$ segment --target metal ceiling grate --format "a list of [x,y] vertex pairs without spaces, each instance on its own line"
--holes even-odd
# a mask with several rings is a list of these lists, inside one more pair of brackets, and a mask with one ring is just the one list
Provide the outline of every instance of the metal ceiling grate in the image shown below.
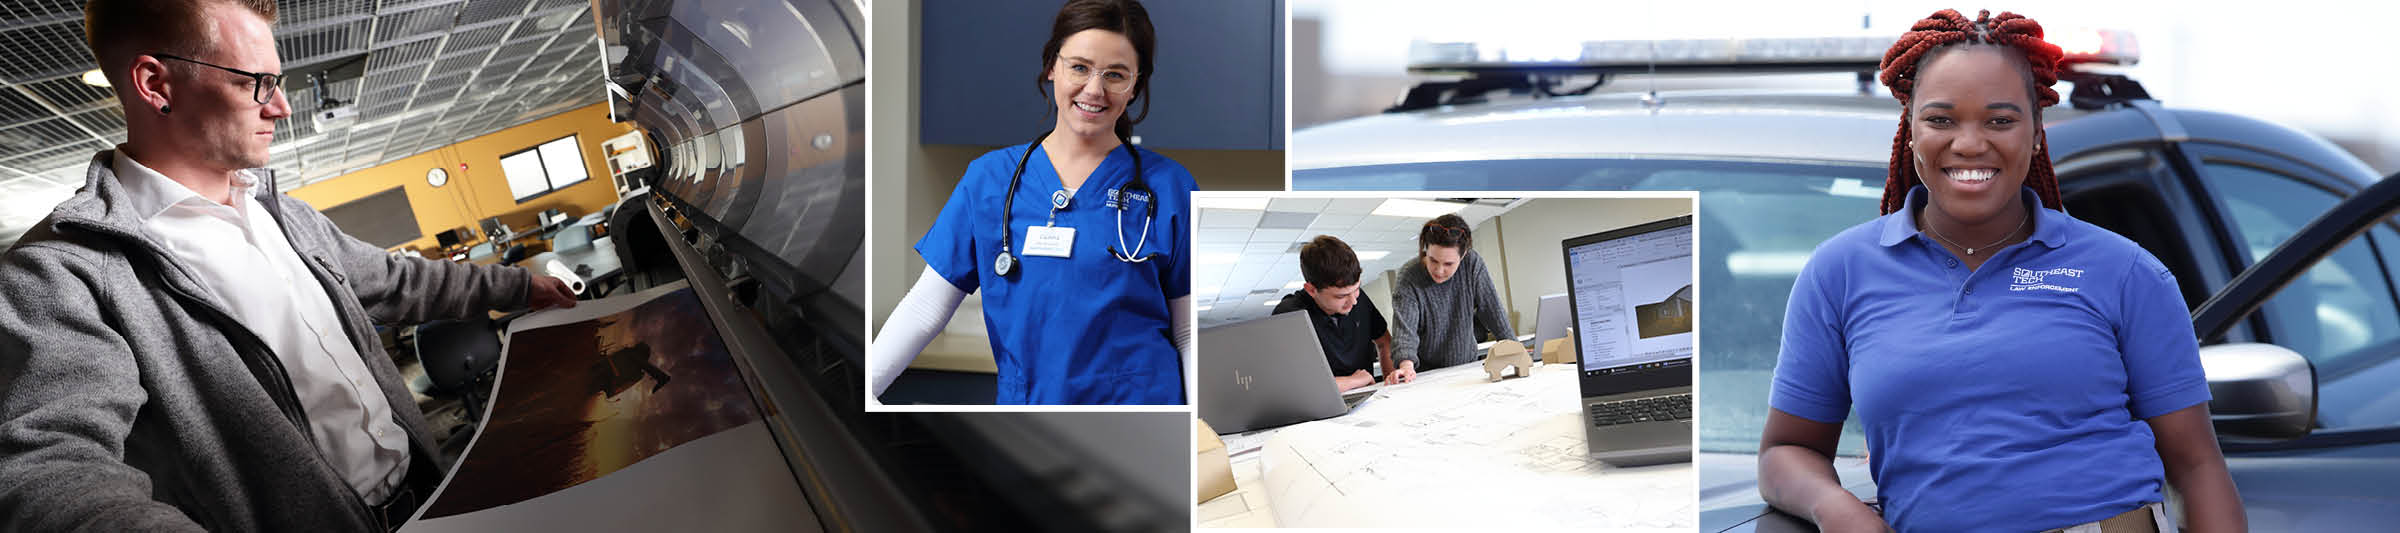
[[397,88],[404,89],[421,79],[424,71],[424,65],[396,70],[370,71],[363,86],[373,91],[383,91]]
[[338,0],[334,1],[312,0],[278,0],[277,30],[279,34],[290,28],[303,27],[324,22],[328,20],[354,17],[370,12],[373,8],[373,2],[369,0]]
[[87,163],[96,151],[111,147],[91,140],[52,146],[36,151],[26,152],[14,157],[0,160],[0,165],[15,166],[18,161],[49,161],[61,159],[73,160],[79,163]]
[[67,77],[32,83],[24,86],[36,96],[58,107],[63,111],[71,113],[95,107],[115,107],[114,95],[111,90],[84,84],[76,77]]
[[462,54],[443,58],[434,63],[433,70],[433,76],[462,75],[481,65],[485,57],[479,54]]
[[[319,27],[300,32],[279,32],[277,38],[278,53],[288,63],[305,64],[331,57],[358,52],[366,45],[366,30],[372,25],[371,21],[360,21]],[[297,65],[287,63],[286,69]]]
[[461,54],[471,51],[487,51],[486,48],[501,41],[503,36],[508,32],[510,27],[507,20],[499,20],[479,25],[463,26],[450,35],[447,54]]
[[11,21],[35,21],[53,18],[72,18],[79,21],[82,2],[74,0],[33,0],[0,4],[0,16]]
[[436,50],[443,44],[439,38],[425,38],[408,43],[377,50],[370,56],[367,67],[369,71],[390,69],[433,61]]
[[460,20],[469,20],[476,21],[515,18],[523,15],[528,0],[471,0],[463,9]]
[[545,36],[537,36],[521,40],[513,40],[501,46],[502,47],[492,61],[499,62],[504,60],[520,62],[536,53],[544,47],[549,39]]
[[105,107],[81,113],[72,116],[72,120],[87,130],[109,138],[112,143],[123,140],[126,123],[122,108],[116,107]]
[[[285,189],[423,152],[571,108],[604,101],[596,55],[588,51],[593,33],[587,0],[278,0],[277,44],[285,71],[320,68],[364,54],[363,76],[334,79],[326,91],[356,107],[359,117],[343,131],[318,132],[311,117],[320,100],[304,78],[286,85],[293,116],[278,122],[272,165],[294,178],[279,182]],[[57,198],[81,184],[92,153],[122,141],[126,118],[110,90],[82,84],[78,76],[96,66],[81,38],[81,0],[35,0],[0,2],[0,190],[45,189]],[[25,196],[0,197],[0,243],[49,208],[19,208],[4,201]]]
[[375,39],[379,42],[391,41],[403,37],[425,35],[437,35],[448,28],[453,22],[458,12],[458,5],[439,5],[384,15],[378,18],[375,31]]
[[437,77],[426,80],[419,85],[416,97],[420,102],[429,101],[445,101],[457,96],[458,91],[464,87],[470,74],[464,73],[451,74],[454,70],[442,69],[438,63],[431,74]]
[[[92,68],[97,63],[81,39],[80,17],[66,21],[15,28],[0,33],[0,50],[7,50],[6,54],[0,54],[0,77],[11,83],[21,83],[77,74]],[[15,27],[14,20],[0,23],[0,27]]]
[[38,151],[57,145],[63,141],[70,142],[88,140],[89,136],[83,133],[65,118],[52,118],[0,131],[0,154],[12,155]]
[[0,90],[0,127],[11,126],[42,118],[55,116],[38,104],[17,92],[10,90]]

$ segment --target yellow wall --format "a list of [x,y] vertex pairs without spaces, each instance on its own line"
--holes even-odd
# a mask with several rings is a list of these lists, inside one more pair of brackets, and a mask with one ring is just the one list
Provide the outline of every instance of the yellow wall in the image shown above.
[[[458,227],[477,228],[480,219],[497,216],[514,228],[532,227],[542,210],[557,208],[578,216],[598,211],[618,201],[599,144],[633,129],[631,124],[609,122],[606,104],[594,104],[391,162],[300,187],[287,193],[323,210],[401,185],[413,207],[422,238],[402,245],[431,250],[436,246],[434,234]],[[590,179],[518,204],[513,198],[501,170],[499,157],[572,134],[576,136]],[[442,167],[450,173],[449,183],[439,188],[430,187],[424,178],[428,169]],[[458,169],[463,162],[468,170]]]

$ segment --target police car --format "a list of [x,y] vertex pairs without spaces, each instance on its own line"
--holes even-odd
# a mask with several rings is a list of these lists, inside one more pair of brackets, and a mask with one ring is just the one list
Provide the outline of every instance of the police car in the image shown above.
[[[1412,71],[1453,76],[1418,85],[1386,113],[1295,131],[1289,150],[1294,190],[1542,191],[1547,190],[1699,190],[1701,343],[1698,411],[1701,527],[1705,531],[1814,530],[1762,504],[1755,487],[1755,460],[1786,298],[1798,270],[1818,242],[1876,215],[1900,108],[1870,77],[1892,36],[1855,38],[1587,42],[1577,57],[1527,61],[1469,43],[1413,44]],[[2213,394],[2211,412],[2254,531],[2381,530],[2400,516],[2400,361],[2400,228],[2390,217],[2400,206],[2400,180],[2386,180],[2352,155],[2308,133],[2253,118],[2164,106],[2128,76],[2107,71],[2137,61],[2129,34],[2097,32],[2069,46],[2068,100],[2044,112],[2044,124],[2067,213],[2136,240],[2173,270],[2194,313]],[[1694,73],[1855,72],[1859,88],[1833,91],[1711,90],[1591,94],[1620,75]],[[1847,424],[1836,466],[1854,493],[1873,499],[1858,424]]]

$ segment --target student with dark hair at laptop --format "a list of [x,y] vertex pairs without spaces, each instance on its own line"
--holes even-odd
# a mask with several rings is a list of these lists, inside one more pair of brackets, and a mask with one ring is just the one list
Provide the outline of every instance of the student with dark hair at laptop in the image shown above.
[[1360,286],[1361,267],[1353,250],[1340,239],[1327,235],[1320,235],[1301,247],[1300,254],[1303,288],[1284,297],[1272,314],[1304,311],[1308,314],[1332,375],[1343,392],[1374,384],[1373,365],[1380,360],[1383,369],[1392,369],[1391,339],[1385,321]]
[[1517,337],[1502,309],[1489,272],[1482,258],[1472,250],[1472,231],[1462,217],[1448,213],[1423,224],[1418,239],[1421,254],[1397,273],[1393,281],[1394,319],[1394,360],[1399,364],[1387,373],[1386,382],[1403,384],[1413,380],[1417,372],[1468,363],[1479,359],[1475,331],[1478,326],[1504,340]]

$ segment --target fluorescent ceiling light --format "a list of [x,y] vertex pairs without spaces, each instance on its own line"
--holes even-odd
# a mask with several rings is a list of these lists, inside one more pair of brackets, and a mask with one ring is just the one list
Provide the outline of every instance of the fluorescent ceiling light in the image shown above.
[[1280,300],[1269,300],[1265,302],[1264,301],[1263,306],[1273,307],[1280,303]]
[[90,86],[107,88],[111,86],[104,74],[101,70],[93,69],[82,74],[80,78],[82,82]]
[[1382,259],[1392,253],[1388,251],[1375,250],[1373,251],[1361,251],[1357,252],[1358,258],[1362,261],[1372,261]]
[[1233,264],[1238,262],[1240,258],[1240,252],[1204,252],[1199,255],[1199,264],[1206,265],[1214,265]]
[[1197,307],[1197,311],[1204,312],[1213,309],[1213,305],[1205,305]]
[[1199,197],[1194,199],[1195,206],[1200,208],[1264,210],[1269,202],[1269,198],[1263,197]]
[[1374,215],[1410,218],[1431,218],[1454,213],[1464,208],[1465,204],[1414,199],[1387,199],[1371,213]]
[[1304,280],[1296,280],[1290,282],[1282,288],[1286,290],[1294,290],[1301,289],[1304,285]]

